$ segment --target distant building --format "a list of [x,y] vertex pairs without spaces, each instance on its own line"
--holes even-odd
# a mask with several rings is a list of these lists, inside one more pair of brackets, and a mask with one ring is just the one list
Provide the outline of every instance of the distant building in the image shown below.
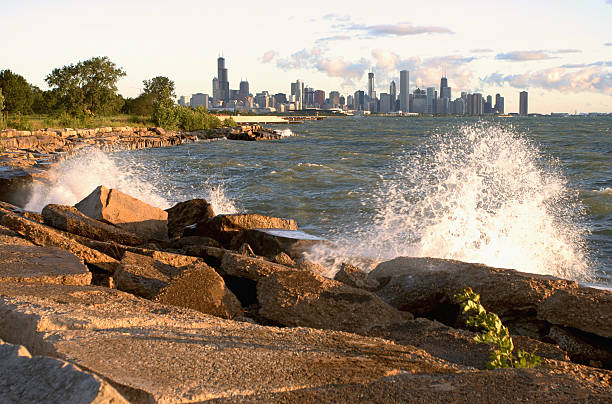
[[191,96],[190,103],[189,103],[192,108],[195,108],[199,106],[202,106],[206,108],[209,108],[209,95],[207,94],[200,93],[196,93]]
[[419,113],[425,113],[426,111],[427,98],[427,94],[425,90],[421,90],[418,88],[414,90],[412,98],[412,104],[410,112]]
[[212,88],[213,100],[218,100],[219,98],[219,84],[218,79],[216,76],[212,81]]
[[472,94],[472,100],[471,115],[482,115],[483,113],[483,99],[482,94],[478,93],[474,93],[476,94]]
[[273,96],[277,104],[283,104],[287,103],[287,99],[286,94],[282,93],[278,93]]
[[259,106],[257,107],[261,109],[264,108],[269,108],[270,106],[270,99],[269,95],[267,91],[262,91],[264,92],[257,93],[255,97],[255,103]]
[[528,114],[528,93],[527,91],[524,91],[520,92],[519,114],[522,116],[527,116]]
[[441,78],[440,89],[439,98],[443,99],[444,98],[448,99],[449,101],[452,97],[451,92],[451,87],[448,87],[447,77],[443,77]]
[[329,103],[332,107],[336,108],[340,106],[341,105],[340,94],[338,91],[331,91],[329,94]]
[[409,98],[410,94],[409,87],[409,71],[403,69],[400,73],[400,109],[404,112],[410,112],[409,103]]
[[374,78],[374,74],[373,72],[369,72],[368,75],[368,96],[370,99],[371,100],[375,98],[376,98],[375,89]]
[[291,95],[296,97],[295,98],[295,102],[296,106],[295,106],[297,110],[301,110],[303,109],[304,101],[304,83],[297,79],[295,83],[291,83]]
[[365,106],[365,95],[364,91],[360,90],[359,90],[354,93],[354,109],[356,110],[363,111]]
[[190,105],[190,102],[188,101],[186,96],[180,96],[179,101],[178,99],[178,104],[181,106],[185,107]]
[[346,103],[349,109],[355,109],[354,102],[354,96],[352,95],[348,95],[347,97],[347,101]]
[[435,88],[433,87],[428,87],[426,90],[426,104],[425,113],[431,114],[435,114],[436,112],[436,98],[437,93]]
[[381,93],[380,96],[380,105],[379,112],[383,113],[387,113],[391,112],[391,98],[390,94],[386,93]]
[[389,94],[390,98],[391,111],[395,111],[396,109],[397,92],[396,85],[395,81],[391,81],[390,86]]
[[250,94],[249,85],[248,81],[244,80],[243,79],[240,83],[239,88],[239,95],[238,93],[239,98],[243,98],[241,99],[248,97]]
[[340,107],[344,107],[346,104],[346,100],[344,96],[339,96],[339,105]]
[[495,97],[495,105],[494,107],[495,113],[502,114],[504,114],[504,97],[502,97],[498,92]]
[[325,103],[325,92],[321,90],[316,90],[314,93],[314,105],[318,107],[320,107],[324,105]]
[[226,102],[230,100],[230,91],[228,77],[228,70],[225,66],[225,60],[223,57],[219,57],[217,61],[218,61],[218,73],[217,77],[218,81],[218,90],[219,88],[218,97],[219,99]]

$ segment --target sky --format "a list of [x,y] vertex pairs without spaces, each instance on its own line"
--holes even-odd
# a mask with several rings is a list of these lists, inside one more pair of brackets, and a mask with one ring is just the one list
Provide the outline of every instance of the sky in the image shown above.
[[377,93],[388,92],[390,80],[395,80],[399,88],[399,70],[410,70],[410,88],[440,87],[440,76],[446,74],[455,99],[463,91],[505,96],[506,112],[518,112],[519,91],[529,90],[529,112],[612,112],[612,0],[552,1],[543,0],[483,1],[328,1],[313,0],[306,2],[283,1],[107,0],[0,0],[0,18],[6,35],[0,45],[0,69],[10,69],[43,89],[47,88],[44,79],[53,69],[97,56],[107,56],[128,74],[118,82],[119,93],[133,98],[141,92],[143,80],[165,75],[175,82],[177,96],[199,92],[212,94],[212,80],[216,75],[216,57],[225,56],[231,89],[237,89],[241,79],[248,79],[252,93],[262,91],[290,93],[290,83],[298,79],[315,89],[340,91],[344,96],[367,88],[367,72],[374,71]]

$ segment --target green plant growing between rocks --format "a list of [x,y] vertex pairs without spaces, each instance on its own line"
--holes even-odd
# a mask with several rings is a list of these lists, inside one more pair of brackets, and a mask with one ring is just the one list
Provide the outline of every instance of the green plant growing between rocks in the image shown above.
[[464,288],[462,293],[453,295],[457,302],[461,304],[463,313],[468,313],[475,312],[476,314],[470,316],[466,322],[467,325],[473,326],[482,330],[481,334],[474,337],[475,341],[492,345],[496,348],[491,352],[487,366],[488,369],[506,368],[533,368],[542,363],[541,359],[538,355],[520,350],[519,349],[514,357],[514,344],[507,327],[503,325],[497,314],[487,312],[480,302],[480,295],[472,291],[472,288]]

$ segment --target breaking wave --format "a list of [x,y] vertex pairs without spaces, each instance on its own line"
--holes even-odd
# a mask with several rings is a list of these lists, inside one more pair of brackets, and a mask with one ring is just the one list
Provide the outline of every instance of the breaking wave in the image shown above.
[[337,248],[321,247],[311,252],[311,259],[334,266],[350,257],[359,257],[378,262],[400,256],[434,257],[481,263],[495,267],[511,268],[526,272],[552,275],[575,280],[591,279],[591,264],[585,242],[588,230],[583,218],[584,210],[576,192],[569,188],[557,162],[544,156],[535,145],[523,135],[505,127],[486,124],[464,125],[453,132],[435,134],[417,151],[407,151],[397,157],[391,175],[381,179],[378,191],[366,203],[376,207],[376,216],[352,235],[340,236]]

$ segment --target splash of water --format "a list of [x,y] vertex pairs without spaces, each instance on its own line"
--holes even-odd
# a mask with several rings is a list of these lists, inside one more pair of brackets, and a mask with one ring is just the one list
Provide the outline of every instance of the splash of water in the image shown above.
[[275,130],[275,132],[283,137],[287,137],[294,136],[296,135],[288,128],[284,128],[286,129],[279,130]]
[[405,153],[397,158],[394,173],[391,177],[382,179],[380,190],[371,198],[378,211],[372,223],[358,230],[356,236],[341,237],[336,250],[321,248],[311,252],[311,259],[335,265],[349,257],[361,256],[377,262],[399,256],[435,257],[482,263],[495,267],[511,268],[526,272],[552,275],[577,280],[588,280],[591,276],[590,263],[585,243],[587,228],[582,222],[583,209],[576,192],[570,190],[556,162],[544,156],[533,143],[511,129],[493,125],[478,124],[473,126],[464,126],[453,132],[433,135],[419,152]]
[[38,183],[34,186],[30,199],[25,207],[27,210],[40,211],[48,204],[53,203],[67,205],[73,205],[88,195],[99,185],[117,189],[151,205],[164,209],[169,207],[169,202],[163,197],[157,193],[155,188],[149,183],[140,179],[137,173],[127,167],[121,167],[107,154],[96,149],[90,149],[73,158],[62,161],[48,172],[48,183]]

